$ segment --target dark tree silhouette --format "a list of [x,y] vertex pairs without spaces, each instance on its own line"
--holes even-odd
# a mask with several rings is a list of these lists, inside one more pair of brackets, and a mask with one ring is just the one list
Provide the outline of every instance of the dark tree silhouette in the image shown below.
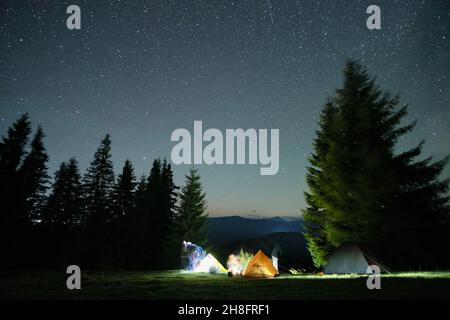
[[177,217],[177,208],[176,204],[177,200],[177,190],[180,188],[174,184],[173,178],[173,174],[170,163],[169,165],[164,158],[161,173],[161,201],[160,224],[161,228],[159,231],[159,238],[163,241],[161,245],[159,253],[160,265],[161,268],[171,268],[173,261],[170,256],[167,256],[168,250],[170,251],[170,244],[168,243],[172,229]]
[[161,163],[161,159],[155,159],[145,187],[142,179],[138,186],[137,191],[136,199],[137,204],[136,213],[131,224],[131,229],[136,235],[133,247],[136,251],[135,257],[140,257],[140,261],[135,261],[135,268],[144,268],[159,269],[166,267],[165,258],[166,243],[170,230],[170,226],[174,219],[176,214],[176,192],[177,188],[173,181],[173,173],[170,165],[165,160]]
[[41,222],[37,228],[40,233],[40,237],[37,241],[41,246],[46,248],[45,252],[41,252],[39,258],[43,259],[43,264],[50,268],[59,267],[65,267],[73,261],[77,261],[81,262],[80,249],[81,251],[81,244],[86,245],[82,240],[84,237],[83,231],[82,208],[81,196],[82,192],[78,164],[74,157],[67,162],[63,162],[55,174],[55,179],[43,213]]
[[207,228],[206,219],[207,221],[206,204],[206,195],[203,190],[199,175],[197,169],[191,168],[189,173],[186,177],[185,186],[182,188],[180,196],[180,204],[178,222],[180,234],[182,239],[193,242],[199,246],[206,247],[208,243]]
[[143,244],[142,242],[145,235],[142,229],[144,229],[142,223],[144,222],[146,197],[147,193],[147,179],[146,175],[142,175],[137,183],[135,190],[135,206],[129,215],[125,215],[125,222],[121,230],[121,234],[123,239],[123,243],[127,248],[126,252],[123,253],[122,258],[122,265],[128,269],[143,269],[143,263],[141,255],[143,250],[142,249]]
[[161,174],[161,183],[162,195],[161,199],[162,205],[162,216],[165,221],[164,225],[167,226],[176,219],[177,215],[177,208],[176,204],[177,200],[177,190],[180,188],[174,184],[173,177],[173,172],[170,164],[167,163],[166,159],[164,159],[163,162]]
[[108,223],[112,221],[113,216],[112,207],[112,192],[115,180],[111,158],[111,143],[110,136],[106,135],[94,155],[94,158],[90,164],[83,179],[83,199],[84,207],[83,220],[86,220],[88,237],[90,244],[89,261],[92,261],[94,267],[101,267],[110,263],[111,258],[110,247],[108,243],[111,237],[108,231]]
[[8,129],[8,133],[6,137],[5,136],[0,144],[0,172],[1,176],[0,183],[1,188],[0,192],[1,202],[4,209],[0,215],[0,221],[2,226],[8,225],[9,230],[12,223],[17,223],[19,219],[18,213],[16,209],[19,201],[18,194],[19,196],[20,181],[18,171],[26,154],[25,148],[31,132],[31,124],[28,115],[24,114]]
[[83,185],[84,203],[88,225],[101,226],[105,224],[112,219],[112,192],[115,180],[111,158],[111,141],[109,135],[106,135],[94,155],[94,158],[89,167],[83,179]]
[[134,173],[134,169],[130,160],[127,159],[125,162],[121,173],[118,175],[116,183],[114,186],[112,195],[114,219],[119,219],[122,217],[131,213],[135,205],[136,200],[135,197],[136,179]]
[[[44,131],[39,127],[30,146],[30,152],[26,152],[31,126],[28,116],[24,115],[14,123],[0,143],[0,161],[2,209],[0,213],[1,229],[2,268],[38,267],[43,268],[61,268],[75,261],[87,268],[161,269],[172,266],[171,261],[179,259],[179,245],[186,232],[185,228],[195,228],[187,231],[198,244],[205,244],[205,202],[198,176],[194,170],[188,178],[189,184],[185,187],[184,210],[177,210],[178,188],[174,183],[171,165],[165,160],[155,159],[149,177],[143,176],[137,183],[131,162],[127,159],[121,172],[115,180],[111,158],[111,141],[108,135],[103,139],[82,179],[81,180],[77,162],[74,158],[60,164],[48,194],[47,154],[43,143]],[[176,243],[178,250],[166,260],[166,254],[173,251],[168,250],[168,244],[172,244],[174,230],[177,231]]]
[[138,183],[137,181],[135,196],[136,200],[136,206],[138,207],[142,207],[144,202],[147,186],[147,179],[146,175],[142,175],[139,179]]
[[191,168],[189,174],[185,176],[186,178],[185,186],[182,187],[180,195],[180,203],[177,217],[172,226],[171,233],[167,245],[169,260],[173,267],[180,267],[180,258],[182,241],[190,241],[206,249],[208,244],[207,219],[205,194],[203,191],[199,175],[197,169]]
[[31,151],[25,158],[19,172],[19,176],[21,180],[21,192],[20,192],[22,199],[20,202],[23,219],[35,223],[41,220],[44,207],[46,200],[46,192],[48,189],[49,177],[47,171],[47,163],[49,159],[43,144],[44,133],[41,127],[38,127],[37,131],[31,144]]
[[20,191],[22,186],[18,171],[26,154],[25,148],[28,142],[29,136],[31,132],[31,124],[28,115],[24,113],[8,130],[7,136],[3,138],[0,144],[0,200],[2,207],[0,211],[0,247],[3,257],[0,261],[0,268],[14,268],[21,264],[20,259],[24,254],[22,244],[27,240],[24,234],[27,223],[20,211],[20,207],[21,195]]
[[133,213],[136,207],[136,180],[132,163],[127,159],[124,164],[122,171],[118,176],[116,183],[114,186],[112,195],[113,207],[113,223],[110,225],[112,237],[110,245],[115,250],[112,254],[113,258],[113,264],[121,268],[125,268],[130,267],[130,262],[133,257],[130,255],[134,252],[130,251],[133,242],[129,240],[133,237],[132,223]]
[[162,245],[161,239],[158,238],[158,221],[160,209],[161,189],[161,161],[155,158],[151,170],[146,182],[145,188],[143,191],[141,183],[138,187],[137,196],[137,204],[131,227],[135,236],[133,238],[134,257],[133,268],[142,269],[157,269],[160,263],[156,253],[161,249],[157,247]]
[[70,228],[81,225],[82,221],[81,208],[81,188],[80,175],[77,161],[73,157],[68,163],[64,162],[60,165],[59,169],[55,174],[55,180],[52,187],[52,191],[48,198],[47,206],[42,219],[42,223],[45,225],[51,225],[59,227],[63,226]]

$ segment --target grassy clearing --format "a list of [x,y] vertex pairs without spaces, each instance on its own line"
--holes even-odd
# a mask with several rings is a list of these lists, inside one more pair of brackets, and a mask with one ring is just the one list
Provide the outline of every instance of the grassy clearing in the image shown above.
[[[398,272],[394,273],[390,273],[382,274],[382,278],[398,278],[421,279],[450,279],[450,272]],[[320,279],[324,280],[329,279],[348,279],[367,278],[367,275],[355,274],[350,274],[342,275],[332,274],[328,275],[328,274],[323,275],[311,274],[306,274],[302,275],[289,275],[279,277],[282,278],[290,279],[289,278],[310,279]]]
[[153,272],[82,272],[82,289],[70,291],[66,289],[66,272],[34,271],[32,272],[12,272],[0,274],[0,299],[7,299],[281,299],[285,300],[292,299],[450,299],[450,272],[426,272],[398,273],[382,275],[382,290],[368,290],[366,286],[366,277],[358,275],[327,275],[323,276],[311,275],[283,276],[273,279],[254,279],[230,278],[225,275],[198,274],[175,271]]

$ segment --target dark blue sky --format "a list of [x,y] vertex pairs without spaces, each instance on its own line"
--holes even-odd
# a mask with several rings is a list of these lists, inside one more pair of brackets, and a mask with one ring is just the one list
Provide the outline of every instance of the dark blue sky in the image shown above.
[[[0,130],[2,134],[21,113],[28,112],[34,124],[42,124],[47,135],[45,142],[50,156],[50,173],[62,162],[75,155],[84,171],[103,135],[111,133],[115,168],[118,173],[126,157],[131,159],[138,175],[149,172],[153,157],[170,157],[172,131],[180,127],[192,130],[193,120],[202,120],[204,128],[280,128],[280,170],[276,176],[260,176],[257,166],[199,166],[212,215],[297,215],[304,204],[302,193],[306,188],[305,171],[319,112],[325,100],[341,83],[341,72],[346,58],[354,58],[366,65],[381,87],[400,94],[401,101],[410,105],[409,119],[418,118],[416,131],[399,142],[399,150],[426,139],[425,153],[439,158],[450,153],[450,2],[446,0],[362,1],[263,0],[227,1],[199,0],[183,1],[7,1],[1,1],[0,82]],[[66,28],[66,9],[71,3],[81,6],[82,30],[71,31]],[[382,14],[382,29],[371,31],[366,28],[366,8],[372,4],[380,5]],[[189,166],[175,166],[176,183],[181,184]]]

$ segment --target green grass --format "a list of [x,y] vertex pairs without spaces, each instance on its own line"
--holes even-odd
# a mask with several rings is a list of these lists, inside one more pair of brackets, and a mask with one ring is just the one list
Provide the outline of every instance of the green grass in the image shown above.
[[[423,272],[403,272],[387,273],[382,275],[382,278],[398,278],[421,279],[450,279],[450,272],[434,272],[427,271]],[[366,275],[356,274],[339,275],[327,274],[323,275],[311,274],[301,275],[293,276],[289,275],[285,276],[281,276],[280,278],[291,278],[314,279],[323,279],[321,280],[330,279],[351,279],[362,278],[366,279],[367,277]]]
[[4,272],[0,274],[0,299],[284,299],[440,299],[450,299],[450,272],[420,272],[387,274],[382,276],[381,284],[382,290],[368,290],[366,286],[366,277],[358,275],[337,276],[333,275],[320,276],[314,275],[281,276],[274,279],[254,279],[230,278],[225,275],[198,274],[175,271],[153,272],[82,272],[82,289],[69,291],[66,287],[66,272],[42,271],[31,272]]

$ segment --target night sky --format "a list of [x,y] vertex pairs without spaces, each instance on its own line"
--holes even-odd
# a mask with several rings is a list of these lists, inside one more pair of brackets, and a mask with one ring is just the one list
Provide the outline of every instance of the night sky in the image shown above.
[[[399,142],[398,152],[426,138],[425,154],[443,158],[450,150],[450,0],[361,1],[275,0],[215,1],[211,0],[169,1],[75,1],[16,1],[2,0],[0,4],[0,133],[4,135],[8,126],[24,112],[29,112],[34,126],[41,123],[47,135],[45,142],[50,157],[49,170],[52,175],[60,163],[76,155],[83,173],[104,134],[110,133],[116,174],[127,157],[133,162],[138,176],[149,171],[154,157],[169,157],[175,143],[170,141],[172,130],[186,128],[193,132],[193,120],[202,120],[204,129],[249,128],[278,128],[280,132],[280,170],[276,176],[260,176],[258,166],[199,166],[211,215],[297,216],[304,203],[302,192],[306,190],[305,171],[321,106],[342,82],[342,70],[346,58],[354,58],[366,65],[381,87],[400,94],[401,101],[410,105],[408,120],[417,118],[419,122],[415,131]],[[366,8],[372,4],[380,5],[382,15],[382,30],[368,30]],[[81,30],[68,30],[66,9],[71,3],[81,6]],[[176,182],[182,184],[189,165],[174,166]],[[450,176],[450,167],[444,173]]]

